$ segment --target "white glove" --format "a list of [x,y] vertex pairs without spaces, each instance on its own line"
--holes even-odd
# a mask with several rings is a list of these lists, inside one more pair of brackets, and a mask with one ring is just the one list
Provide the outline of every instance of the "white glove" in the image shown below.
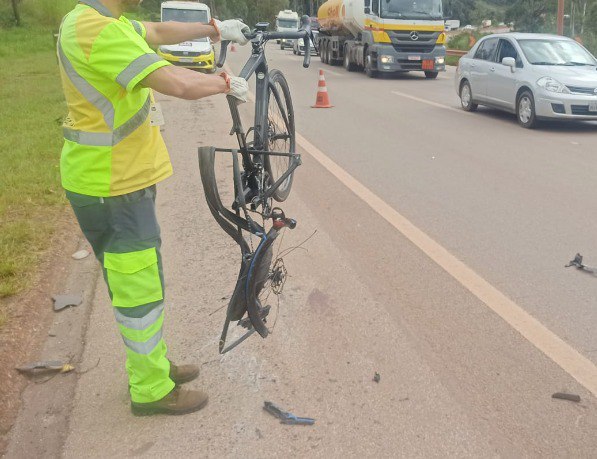
[[230,77],[230,91],[226,94],[232,96],[236,98],[240,102],[238,103],[243,103],[247,102],[248,92],[249,94],[249,87],[248,82],[244,78],[238,77]]
[[250,27],[238,20],[226,20],[224,21],[214,20],[214,24],[220,35],[221,40],[225,40],[235,42],[241,45],[246,45],[249,41],[245,36],[243,32],[250,33]]

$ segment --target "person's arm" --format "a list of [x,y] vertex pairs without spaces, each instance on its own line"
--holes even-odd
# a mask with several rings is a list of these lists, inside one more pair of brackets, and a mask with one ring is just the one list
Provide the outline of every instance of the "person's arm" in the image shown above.
[[163,94],[172,96],[183,99],[194,100],[218,94],[226,93],[231,89],[227,80],[219,75],[208,75],[183,68],[169,65],[155,70],[142,80],[141,84]]
[[157,46],[162,45],[176,44],[195,39],[208,37],[216,43],[220,38],[220,34],[216,27],[210,24],[197,23],[190,23],[167,21],[169,22],[142,22],[146,30],[145,40],[151,45]]

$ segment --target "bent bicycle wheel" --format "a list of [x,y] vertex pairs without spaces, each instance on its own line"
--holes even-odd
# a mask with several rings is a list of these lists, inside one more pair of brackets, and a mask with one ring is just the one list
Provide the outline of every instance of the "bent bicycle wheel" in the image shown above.
[[[296,145],[294,114],[289,87],[283,74],[278,70],[272,70],[269,74],[267,118],[268,125],[265,149],[270,152],[285,153],[295,153]],[[264,159],[264,166],[269,178],[269,186],[274,185],[289,170],[292,160],[291,156],[280,156],[265,154]],[[292,187],[293,173],[291,173],[278,187],[273,194],[273,198],[279,202],[283,202],[288,196]]]

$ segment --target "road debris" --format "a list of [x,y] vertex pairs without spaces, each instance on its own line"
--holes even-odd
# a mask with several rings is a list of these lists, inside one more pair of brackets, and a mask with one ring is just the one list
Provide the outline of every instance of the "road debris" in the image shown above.
[[558,399],[567,400],[578,403],[581,401],[581,397],[575,394],[562,393],[558,392],[559,393],[554,393],[551,398]]
[[83,249],[72,254],[72,258],[76,260],[81,260],[87,258],[90,254],[89,250]]
[[375,372],[373,379],[374,382],[379,383],[381,378],[380,374],[377,372]]
[[569,262],[569,264],[565,265],[566,268],[570,267],[574,267],[580,270],[593,274],[597,274],[597,268],[593,267],[590,267],[583,264],[583,257],[581,254],[577,253],[575,257],[572,261]]
[[302,418],[283,410],[276,405],[271,402],[265,401],[264,404],[264,410],[271,414],[279,419],[282,424],[291,425],[312,425],[315,423],[315,419],[309,418]]
[[52,298],[54,302],[54,311],[60,311],[70,306],[79,306],[82,302],[82,295],[74,295],[66,294],[64,295],[53,295]]
[[63,373],[68,373],[74,370],[75,368],[67,362],[61,361],[40,361],[27,364],[15,369],[21,373],[32,376],[37,374],[50,372]]

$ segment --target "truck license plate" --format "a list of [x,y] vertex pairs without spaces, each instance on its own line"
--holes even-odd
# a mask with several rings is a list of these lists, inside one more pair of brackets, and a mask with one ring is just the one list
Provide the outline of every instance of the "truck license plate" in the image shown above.
[[411,55],[409,55],[408,58],[409,61],[419,61],[421,60],[421,56]]
[[180,58],[180,62],[183,63],[192,63],[193,61],[193,59],[191,58]]
[[591,101],[589,104],[589,112],[597,112],[597,101]]

